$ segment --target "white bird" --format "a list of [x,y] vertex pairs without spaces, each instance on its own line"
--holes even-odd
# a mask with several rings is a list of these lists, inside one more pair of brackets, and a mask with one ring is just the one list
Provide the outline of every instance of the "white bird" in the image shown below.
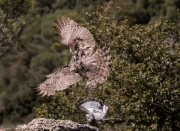
[[83,100],[78,103],[77,106],[77,107],[83,111],[87,112],[86,113],[86,118],[88,123],[96,122],[96,120],[102,120],[107,113],[108,109],[108,107],[104,105],[102,101],[96,98],[89,98],[84,100]]

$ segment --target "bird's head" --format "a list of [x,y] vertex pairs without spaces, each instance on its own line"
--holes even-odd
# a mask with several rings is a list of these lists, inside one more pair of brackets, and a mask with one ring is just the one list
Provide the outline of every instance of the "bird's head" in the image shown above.
[[103,106],[103,111],[105,114],[106,116],[108,109],[108,107],[104,105]]
[[102,120],[107,113],[108,109],[108,107],[104,105],[103,104],[103,108],[101,109],[94,109],[93,114],[94,118],[97,120]]

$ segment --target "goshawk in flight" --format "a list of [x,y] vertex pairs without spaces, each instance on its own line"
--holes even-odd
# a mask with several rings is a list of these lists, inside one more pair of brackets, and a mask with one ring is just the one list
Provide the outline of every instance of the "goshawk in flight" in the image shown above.
[[95,46],[95,41],[91,33],[85,28],[80,26],[75,22],[74,21],[67,18],[62,17],[61,19],[57,19],[55,27],[57,31],[60,38],[60,43],[69,47],[72,54],[72,57],[69,63],[62,67],[57,71],[53,73],[46,76],[48,80],[46,80],[37,87],[37,89],[42,96],[46,96],[45,95],[49,96],[55,94],[56,91],[63,90],[67,88],[78,81],[82,79],[82,74],[86,74],[87,80],[86,87],[96,87],[98,83],[100,83],[104,82],[109,74],[110,70],[109,66],[111,62],[111,58],[106,47],[102,47],[102,49],[99,45],[94,53],[93,51]]
[[89,98],[84,100],[83,100],[78,103],[77,106],[77,107],[83,111],[87,112],[86,113],[86,116],[87,122],[91,124],[92,123],[96,123],[96,120],[102,120],[107,113],[108,109],[108,107],[104,105],[102,101],[96,98]]

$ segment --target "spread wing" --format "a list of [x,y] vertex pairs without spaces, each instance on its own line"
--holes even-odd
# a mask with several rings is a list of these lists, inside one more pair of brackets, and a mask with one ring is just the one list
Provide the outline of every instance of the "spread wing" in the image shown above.
[[71,21],[68,17],[67,19],[63,17],[61,19],[57,19],[56,24],[57,24],[56,27],[55,27],[58,33],[61,38],[60,44],[61,42],[61,44],[69,46],[72,53],[76,50],[76,46],[74,41],[78,38],[83,40],[87,42],[81,45],[79,45],[79,48],[83,49],[87,48],[86,49],[90,51],[88,52],[92,52],[92,51],[95,46],[95,41],[92,35],[86,28],[80,26],[79,27],[77,23],[72,20]]
[[63,67],[59,70],[53,73],[46,76],[47,78],[47,80],[40,84],[37,88],[37,89],[42,96],[48,95],[46,96],[54,95],[56,91],[63,90],[67,88],[71,85],[75,83],[81,79],[81,76],[78,74],[74,72],[72,72],[70,71],[70,67],[71,66],[67,65]]
[[81,79],[81,76],[77,73],[81,74],[85,72],[88,78],[88,80],[86,84],[86,87],[95,86],[99,83],[100,83],[104,82],[109,74],[110,70],[110,56],[108,55],[108,51],[105,47],[103,48],[98,47],[95,53],[93,55],[93,50],[95,46],[95,41],[91,33],[85,28],[80,26],[75,22],[74,21],[67,18],[62,17],[61,19],[57,19],[56,23],[57,23],[56,27],[55,27],[58,33],[61,38],[61,42],[60,43],[69,47],[72,53],[72,57],[70,62],[59,70],[51,74],[46,76],[47,80],[40,84],[37,88],[37,89],[41,95],[45,96],[45,95],[49,96],[55,94],[56,91],[63,90]]
[[97,109],[102,109],[103,103],[102,101],[96,98],[90,98],[83,100],[78,103],[77,106],[77,107],[83,111],[84,111],[89,114],[93,113],[92,112],[92,110]]
[[86,87],[92,87],[90,86],[96,87],[98,83],[102,83],[106,80],[108,75],[109,75],[110,69],[109,65],[111,64],[111,60],[110,60],[111,58],[109,54],[108,55],[109,50],[108,50],[104,47],[102,48],[98,47],[96,51],[92,56],[82,59],[83,63],[86,67],[88,69],[86,73],[86,74],[88,78],[88,80],[86,84]]

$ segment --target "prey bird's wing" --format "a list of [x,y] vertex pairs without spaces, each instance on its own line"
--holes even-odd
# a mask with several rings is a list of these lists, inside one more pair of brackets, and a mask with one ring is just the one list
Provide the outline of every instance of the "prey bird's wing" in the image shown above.
[[83,100],[78,103],[77,106],[77,107],[83,111],[84,111],[89,114],[91,114],[94,109],[102,109],[103,103],[101,100],[94,98],[90,98]]

